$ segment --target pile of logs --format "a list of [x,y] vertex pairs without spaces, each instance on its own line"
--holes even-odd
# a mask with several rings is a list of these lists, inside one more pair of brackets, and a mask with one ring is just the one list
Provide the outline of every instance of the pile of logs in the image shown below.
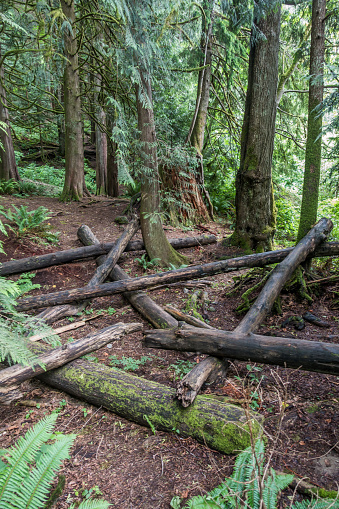
[[[270,311],[282,288],[298,266],[309,257],[339,255],[339,243],[324,243],[333,225],[329,219],[321,219],[295,248],[257,254],[178,269],[132,279],[116,264],[124,251],[143,249],[141,241],[130,241],[139,228],[139,219],[133,218],[116,243],[102,244],[85,224],[78,231],[78,238],[85,247],[2,263],[0,267],[0,277],[97,256],[97,269],[86,287],[19,299],[16,304],[19,312],[45,307],[36,317],[48,323],[79,312],[95,297],[120,293],[156,330],[147,331],[143,340],[146,347],[205,353],[209,356],[180,381],[176,391],[156,383],[127,374],[119,370],[88,362],[77,358],[120,338],[124,334],[140,330],[142,325],[138,323],[127,324],[119,323],[74,342],[53,350],[39,344],[32,344],[32,349],[38,356],[36,365],[32,367],[16,365],[0,371],[0,402],[7,403],[20,394],[19,385],[22,381],[36,376],[51,385],[96,405],[101,405],[124,417],[144,425],[168,431],[175,429],[185,436],[191,436],[215,449],[230,453],[248,446],[251,438],[260,434],[262,420],[260,416],[240,407],[221,402],[212,397],[197,396],[204,382],[226,374],[229,359],[246,360],[339,375],[339,346],[327,343],[263,336],[254,333]],[[251,267],[260,267],[279,262],[257,299],[245,317],[233,332],[218,330],[170,306],[163,309],[141,290],[240,269]],[[203,236],[184,239],[175,239],[170,242],[177,249],[216,242],[215,236]]]

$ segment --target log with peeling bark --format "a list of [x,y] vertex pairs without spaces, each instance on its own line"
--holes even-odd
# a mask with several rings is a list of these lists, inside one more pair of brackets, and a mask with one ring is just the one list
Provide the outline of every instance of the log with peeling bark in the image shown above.
[[[286,257],[286,250],[282,250],[278,252],[269,252],[252,255],[195,266],[183,268],[127,280],[103,284],[90,288],[88,287],[80,288],[20,299],[17,302],[17,311],[23,311],[48,306],[53,306],[91,298],[110,295],[127,291],[132,291],[144,289],[161,284],[175,282],[183,280],[188,280],[192,278],[202,278],[216,274],[228,272],[244,268],[261,267],[273,263],[277,263]],[[278,257],[276,253],[280,253]]]
[[[333,227],[332,222],[328,219],[322,218],[297,245],[290,253],[273,271],[267,282],[254,303],[244,318],[236,328],[234,333],[249,334],[255,331],[268,314],[285,283],[292,275],[294,271],[307,257],[311,253],[316,249],[317,245],[324,241]],[[200,368],[203,372],[206,363],[206,370],[210,365],[209,357],[202,361]]]
[[[127,226],[120,237],[116,241],[111,249],[90,280],[87,286],[89,287],[93,287],[104,282],[128,244],[130,240],[140,227],[140,223],[138,218],[134,218]],[[67,306],[64,305],[56,307],[51,307],[45,310],[36,317],[38,319],[43,319],[46,323],[50,323],[65,316],[69,316],[71,314],[78,314],[89,304],[88,300],[84,302],[72,303]]]
[[[209,356],[201,362],[197,363],[194,368],[181,379],[177,384],[176,395],[183,407],[187,407],[193,403],[201,388],[206,381],[213,383],[217,378],[226,376],[228,368],[228,360]],[[168,305],[163,308],[170,313],[176,318],[189,324],[198,327],[215,330],[214,328],[200,320],[178,310],[170,305]]]
[[[76,262],[85,259],[107,254],[116,243],[111,241],[110,243],[88,246],[39,255],[5,262],[0,265],[0,276],[7,276],[36,270],[52,266]],[[202,245],[206,245],[217,242],[216,235],[202,235],[200,236],[183,238],[169,239],[170,244],[176,249],[183,249]],[[135,240],[128,243],[124,251],[136,251],[144,249],[144,243],[140,240]],[[339,242],[338,244],[338,253],[339,251]]]
[[332,220],[323,217],[301,240],[295,247],[291,253],[278,265],[274,269],[264,287],[246,315],[236,328],[234,332],[249,333],[255,331],[268,314],[286,282],[290,279],[296,269],[318,245],[326,239],[333,227]]
[[[126,298],[138,312],[156,328],[177,327],[179,322],[174,318],[161,307],[154,302],[145,292],[124,292],[122,295]],[[78,230],[77,234],[80,241],[85,245],[90,245],[98,243],[100,242],[87,225],[82,225]],[[127,273],[122,270],[119,265],[115,265],[115,266],[108,276],[112,280],[121,280],[130,279]],[[96,262],[99,266],[104,261],[105,257],[104,255],[96,258]]]
[[56,388],[97,406],[103,407],[122,417],[147,427],[151,426],[158,430],[179,432],[181,436],[189,436],[204,444],[225,454],[233,454],[249,446],[251,442],[250,433],[255,440],[261,434],[262,424],[262,417],[234,405],[221,402],[211,396],[198,396],[194,405],[184,410],[175,397],[175,390],[152,381],[129,374],[121,370],[90,362],[81,359],[77,359],[58,369],[39,375],[40,380]]
[[[14,365],[0,371],[0,394],[3,387],[7,387],[12,385],[16,385],[28,379],[35,377],[40,374],[63,365],[73,360],[103,347],[108,343],[120,339],[122,335],[133,332],[140,331],[143,327],[141,323],[131,323],[129,324],[121,323],[116,324],[90,334],[85,337],[70,343],[65,344],[60,347],[53,349],[49,349],[44,353],[38,356],[33,366],[24,366],[20,364]],[[30,350],[35,350],[33,345]]]
[[149,348],[161,348],[182,351],[194,351],[211,355],[233,359],[284,366],[289,368],[305,370],[328,374],[339,375],[339,345],[315,341],[302,340],[293,338],[272,337],[238,332],[232,332],[217,330],[210,330],[191,327],[179,329],[145,331],[144,345]]

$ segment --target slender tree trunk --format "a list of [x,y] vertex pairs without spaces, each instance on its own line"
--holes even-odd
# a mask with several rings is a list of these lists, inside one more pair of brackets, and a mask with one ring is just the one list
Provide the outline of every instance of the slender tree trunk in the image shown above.
[[[4,75],[3,65],[0,69],[0,121],[7,125],[0,125],[0,179],[7,180],[13,179],[18,182],[20,179],[17,168],[14,151],[13,143],[10,128],[9,114],[7,109],[6,92],[3,85]],[[0,47],[0,58],[1,56],[1,45]]]
[[138,123],[141,134],[140,137],[144,170],[141,176],[141,202],[140,217],[142,233],[145,246],[148,255],[150,259],[158,258],[162,266],[168,266],[172,264],[179,267],[187,259],[175,251],[169,243],[165,235],[162,224],[160,201],[160,191],[155,129],[150,76],[140,68],[139,69],[142,87],[136,87],[136,93],[138,116]]
[[298,240],[301,239],[316,221],[317,215],[319,187],[321,163],[321,148],[322,140],[321,136],[322,122],[322,117],[317,109],[323,100],[323,75],[325,44],[325,26],[326,0],[313,0],[312,7],[312,18],[311,41],[310,64],[309,97],[308,112],[308,121],[304,178],[301,211],[298,235]]
[[96,139],[96,195],[107,194],[107,136],[103,129],[106,125],[106,115],[99,100],[99,96],[101,85],[101,77],[97,76],[95,79],[96,83],[96,92],[95,96],[96,110]]
[[[198,78],[196,104],[191,124],[187,138],[187,142],[196,149],[197,155],[197,166],[193,172],[186,168],[182,168],[163,166],[161,174],[164,187],[172,191],[184,205],[177,205],[169,206],[169,212],[172,222],[185,221],[192,223],[203,221],[209,221],[213,215],[213,209],[208,192],[205,188],[204,182],[203,158],[202,154],[209,101],[212,69],[211,71],[212,60],[214,8],[215,0],[205,0],[203,6],[205,11],[210,17],[207,24],[204,17],[202,23],[201,50],[202,56],[200,60],[200,66],[203,68],[199,71]],[[187,176],[182,176],[182,169]]]
[[[59,145],[59,155],[63,158],[65,158],[65,119],[64,115],[58,115],[57,120],[58,135]],[[59,102],[64,105],[64,99],[63,84],[62,82],[58,88],[58,89],[57,93]]]
[[108,113],[107,118],[107,125],[109,136],[107,143],[107,192],[108,196],[117,197],[119,196],[118,167],[118,165],[116,153],[117,149],[117,144],[110,137],[113,130],[113,125],[112,118]]
[[66,62],[64,72],[64,96],[65,118],[65,179],[63,191],[61,197],[61,201],[81,200],[86,189],[84,178],[84,162],[83,139],[83,132],[81,114],[80,84],[78,64],[78,49],[74,26],[75,20],[75,9],[74,0],[61,0],[61,6],[64,14],[72,26],[72,32],[69,27],[65,28],[64,38]]
[[231,240],[233,244],[239,245],[248,250],[253,249],[259,252],[272,249],[273,239],[276,227],[276,218],[271,173],[271,166],[274,142],[275,124],[277,106],[276,97],[278,78],[278,65],[280,22],[281,5],[277,2],[265,18],[261,18],[257,25],[266,38],[259,38],[252,33],[249,61],[248,82],[245,110],[242,132],[240,165],[236,179],[236,228]]

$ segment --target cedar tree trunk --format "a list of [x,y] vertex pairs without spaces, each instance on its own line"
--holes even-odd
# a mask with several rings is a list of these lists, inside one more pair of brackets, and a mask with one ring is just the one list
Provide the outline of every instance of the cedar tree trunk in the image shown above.
[[309,93],[307,137],[305,159],[305,165],[303,189],[301,212],[298,235],[298,240],[300,240],[316,221],[317,214],[321,161],[321,146],[322,140],[321,136],[322,122],[322,117],[316,109],[323,102],[323,74],[325,43],[325,28],[326,0],[313,0],[312,7],[312,17],[311,40]]
[[112,135],[113,127],[113,123],[112,118],[109,113],[107,116],[107,125],[109,136],[107,140],[107,192],[108,196],[116,197],[120,196],[119,195],[118,168],[117,155],[116,156],[117,148],[117,143],[113,141],[110,137]]
[[61,6],[64,14],[72,27],[72,31],[69,26],[65,28],[64,36],[65,54],[66,60],[64,72],[64,97],[65,119],[65,179],[63,191],[61,195],[61,201],[81,200],[84,193],[89,194],[85,188],[84,171],[83,132],[81,114],[80,84],[78,62],[78,49],[74,26],[75,20],[75,11],[74,0],[61,0]]
[[236,228],[231,240],[233,244],[239,245],[247,250],[254,249],[259,252],[272,249],[273,239],[276,227],[276,218],[271,175],[271,167],[274,142],[276,112],[277,108],[276,95],[277,91],[280,20],[281,6],[277,2],[275,7],[263,18],[256,25],[266,38],[256,36],[252,33],[249,60],[248,83],[244,118],[242,130],[240,166],[236,178]]
[[106,124],[106,114],[99,101],[99,97],[101,82],[101,76],[95,77],[96,83],[96,92],[95,96],[96,108],[96,141],[96,195],[107,194],[107,135],[104,131]]
[[160,204],[160,192],[155,130],[153,106],[152,100],[151,79],[147,72],[142,70],[140,65],[139,70],[141,81],[141,87],[136,86],[136,95],[138,115],[138,124],[140,132],[140,136],[143,164],[143,171],[141,177],[141,203],[140,214],[141,228],[146,251],[150,259],[159,258],[161,266],[168,266],[172,264],[179,267],[187,259],[175,251],[169,243],[165,235],[162,224]]
[[[6,92],[3,85],[4,75],[3,65],[0,69],[0,121],[4,123],[8,127],[0,126],[0,179],[8,181],[13,178],[16,182],[20,180],[16,164],[13,143],[10,128],[9,115],[7,107]],[[0,58],[1,56],[1,45],[0,47]]]

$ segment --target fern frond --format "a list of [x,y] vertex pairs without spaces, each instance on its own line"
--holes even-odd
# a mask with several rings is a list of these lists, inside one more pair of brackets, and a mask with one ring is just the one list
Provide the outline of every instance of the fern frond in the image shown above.
[[69,451],[77,435],[63,435],[51,445],[45,446],[36,463],[36,467],[29,473],[29,477],[23,481],[17,500],[18,505],[18,509],[40,509],[42,503],[47,500],[52,482],[63,461],[69,457]]
[[[110,506],[113,505],[108,502],[104,500],[99,499],[97,500],[83,501],[78,507],[78,509],[106,509]],[[72,506],[68,509],[74,509],[75,505],[73,503]]]
[[9,465],[0,472],[0,509],[8,509],[16,498],[22,484],[22,480],[26,478],[29,472],[29,468],[28,464],[34,460],[43,443],[47,441],[51,436],[52,432],[57,416],[56,414],[51,414],[40,421],[31,429],[27,431],[25,437],[21,437],[15,445],[8,450],[7,463]]

